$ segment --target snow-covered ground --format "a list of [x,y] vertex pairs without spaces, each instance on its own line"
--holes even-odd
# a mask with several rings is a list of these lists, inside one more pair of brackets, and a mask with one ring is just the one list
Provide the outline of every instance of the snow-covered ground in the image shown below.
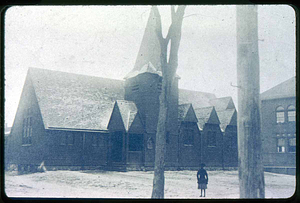
[[[5,175],[5,191],[8,197],[38,197],[81,198],[150,198],[152,190],[153,171],[144,172],[142,171],[118,172],[108,171],[46,171],[48,172],[30,174],[18,175],[14,172],[7,172]],[[197,188],[196,171],[165,171],[165,198],[199,198],[200,192]],[[209,179],[208,188],[206,191],[207,198],[239,198],[238,171],[208,171]],[[266,198],[287,198],[293,195],[296,183],[295,176],[289,175],[277,174],[265,172],[265,184]]]

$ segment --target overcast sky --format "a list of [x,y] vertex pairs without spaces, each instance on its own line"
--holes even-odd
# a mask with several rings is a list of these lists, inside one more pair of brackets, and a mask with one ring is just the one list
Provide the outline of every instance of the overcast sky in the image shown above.
[[[48,6],[41,7],[33,6],[21,7],[17,6],[7,10],[5,17],[5,121],[10,126],[12,125],[16,112],[28,68],[33,67],[118,79],[122,79],[133,68],[142,38],[151,7],[147,6]],[[179,84],[180,88],[214,93],[217,97],[232,96],[237,107],[237,89],[229,84],[236,85],[236,6],[221,6],[187,6],[182,27],[182,37],[179,52],[179,64],[177,73],[181,78]],[[283,5],[279,6],[270,6],[264,5],[258,7],[259,49],[260,63],[260,76],[261,92],[266,90],[290,78],[295,76],[295,12],[291,7]],[[159,7],[161,13],[164,32],[166,34],[170,21],[170,6]]]

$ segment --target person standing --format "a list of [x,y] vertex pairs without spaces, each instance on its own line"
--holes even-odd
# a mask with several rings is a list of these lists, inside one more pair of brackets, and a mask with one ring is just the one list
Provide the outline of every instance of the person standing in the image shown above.
[[198,188],[199,189],[201,189],[201,193],[200,197],[202,197],[202,194],[204,190],[204,197],[205,197],[208,181],[208,175],[206,170],[204,169],[205,165],[204,163],[201,163],[200,167],[202,167],[198,170],[197,174]]

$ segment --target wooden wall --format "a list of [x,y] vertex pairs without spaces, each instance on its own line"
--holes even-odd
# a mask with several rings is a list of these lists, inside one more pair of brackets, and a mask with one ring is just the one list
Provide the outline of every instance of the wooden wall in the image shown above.
[[[45,133],[41,115],[36,96],[33,87],[32,83],[29,77],[27,75],[25,82],[17,111],[9,139],[8,146],[10,147],[8,155],[11,164],[29,164],[39,165],[43,161],[45,148],[44,141]],[[22,142],[23,132],[23,125],[24,119],[29,118],[27,117],[31,117],[32,123],[31,143],[26,143]]]
[[106,165],[107,161],[107,153],[108,139],[109,133],[91,132],[68,131],[58,130],[48,130],[47,135],[46,144],[48,149],[47,154],[45,158],[45,165],[48,166],[99,166]]
[[[206,166],[218,167],[222,167],[223,159],[222,153],[223,141],[223,134],[220,129],[219,125],[215,124],[205,124],[203,131],[201,132],[202,136],[202,152],[201,150],[202,156],[202,162],[206,164]],[[215,139],[215,144],[210,143],[210,132],[214,132],[216,136]]]
[[238,154],[237,135],[237,126],[230,126],[230,125],[226,127],[225,132],[223,132],[223,155],[224,167],[238,167]]

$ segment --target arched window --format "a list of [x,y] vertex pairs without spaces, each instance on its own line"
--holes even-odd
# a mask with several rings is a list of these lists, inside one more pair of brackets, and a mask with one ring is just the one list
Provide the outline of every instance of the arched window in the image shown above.
[[294,122],[296,118],[296,115],[295,106],[291,105],[288,107],[288,122]]
[[285,119],[284,114],[284,108],[282,106],[278,106],[280,107],[277,107],[276,112],[276,122],[279,123],[284,123]]

